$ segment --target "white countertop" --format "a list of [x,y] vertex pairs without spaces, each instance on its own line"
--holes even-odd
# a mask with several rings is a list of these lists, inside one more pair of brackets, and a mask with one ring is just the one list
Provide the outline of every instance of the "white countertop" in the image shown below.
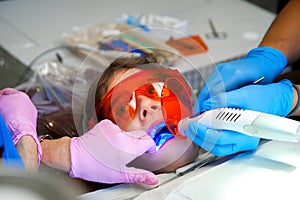
[[[188,24],[187,34],[199,34],[209,47],[209,54],[214,62],[218,62],[236,57],[244,54],[250,49],[256,46],[274,18],[274,14],[265,10],[246,1],[238,0],[187,0],[183,1],[177,0],[163,0],[142,1],[130,0],[125,1],[113,0],[91,0],[87,1],[75,0],[54,0],[50,1],[28,0],[18,1],[0,1],[0,45],[26,65],[27,65],[40,53],[52,47],[59,46],[62,42],[62,33],[73,31],[75,27],[79,27],[113,21],[125,14],[138,14],[136,13],[148,14],[165,15],[178,18],[183,20],[187,20]],[[217,30],[221,32],[226,32],[227,38],[223,40],[208,40],[205,36],[206,32],[211,32],[208,22],[208,18],[212,19]]]

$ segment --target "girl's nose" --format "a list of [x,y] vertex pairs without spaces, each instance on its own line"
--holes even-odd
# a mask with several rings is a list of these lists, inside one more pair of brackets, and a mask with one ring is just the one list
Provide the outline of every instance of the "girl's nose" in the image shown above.
[[139,103],[139,116],[140,120],[144,120],[148,118],[153,115],[156,115],[157,112],[161,113],[161,105],[160,101],[156,101],[146,97],[142,96],[140,96],[138,101]]

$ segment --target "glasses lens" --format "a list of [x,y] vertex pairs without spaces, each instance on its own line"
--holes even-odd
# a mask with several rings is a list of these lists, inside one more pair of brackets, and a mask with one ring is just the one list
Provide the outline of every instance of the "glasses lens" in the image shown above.
[[148,97],[154,100],[156,100],[160,101],[162,91],[164,83],[162,82],[155,82],[157,83],[152,83],[146,84],[142,86],[135,90],[135,92],[134,92],[136,96],[139,95],[143,95]]
[[168,128],[174,136],[181,139],[185,139],[186,137],[178,132],[178,124],[180,120],[193,114],[193,107],[191,99],[191,91],[188,85],[184,82],[182,82],[183,80],[175,78],[170,78],[166,80],[166,81],[163,89],[161,103],[162,103],[163,110],[163,114],[165,119],[165,122]]

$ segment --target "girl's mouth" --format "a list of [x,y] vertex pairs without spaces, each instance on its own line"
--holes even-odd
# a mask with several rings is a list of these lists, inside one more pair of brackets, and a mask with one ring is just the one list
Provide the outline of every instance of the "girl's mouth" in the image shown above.
[[[174,137],[170,132],[166,126],[167,125],[163,122],[162,122],[150,127],[147,132],[150,137],[154,140],[156,144],[156,148],[155,151],[156,152],[162,148],[166,142],[174,138]],[[155,153],[154,152],[150,152],[153,153]]]

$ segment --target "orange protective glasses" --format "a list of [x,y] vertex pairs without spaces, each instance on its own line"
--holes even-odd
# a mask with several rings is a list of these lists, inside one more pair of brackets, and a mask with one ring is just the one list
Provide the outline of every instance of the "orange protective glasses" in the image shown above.
[[165,122],[168,129],[175,136],[181,138],[186,138],[178,133],[177,126],[180,120],[193,114],[193,108],[191,96],[192,92],[190,87],[187,83],[185,79],[177,70],[168,68],[152,68],[150,69],[145,69],[128,77],[117,84],[109,91],[98,105],[96,105],[96,112],[97,116],[101,116],[102,119],[109,119],[122,128],[126,128],[130,121],[136,115],[136,97],[139,95],[143,95],[156,101],[160,101]]

